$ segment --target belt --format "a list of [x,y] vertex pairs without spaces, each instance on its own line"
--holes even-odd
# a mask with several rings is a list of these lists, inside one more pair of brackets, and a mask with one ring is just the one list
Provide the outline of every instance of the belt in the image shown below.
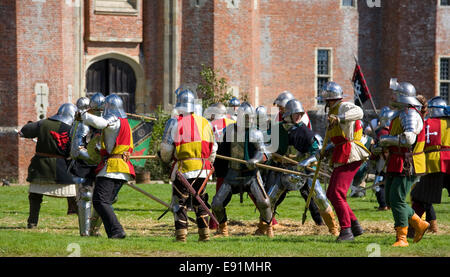
[[111,158],[123,159],[126,162],[130,161],[130,157],[131,153],[129,152],[125,152],[121,154],[112,154],[108,156],[108,159]]

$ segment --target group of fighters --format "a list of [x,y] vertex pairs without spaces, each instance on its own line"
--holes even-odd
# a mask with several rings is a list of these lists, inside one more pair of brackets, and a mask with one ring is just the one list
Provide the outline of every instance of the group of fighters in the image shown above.
[[[177,90],[177,101],[171,118],[167,121],[158,154],[161,161],[171,165],[172,200],[170,205],[174,216],[176,241],[185,242],[188,232],[188,211],[191,207],[195,211],[200,241],[209,241],[211,229],[217,229],[216,235],[229,236],[226,208],[233,194],[248,193],[259,212],[259,224],[254,234],[273,237],[277,222],[274,217],[277,209],[289,191],[299,191],[303,198],[313,197],[308,207],[316,225],[326,224],[330,233],[337,237],[337,242],[350,241],[365,232],[347,201],[347,193],[361,165],[369,159],[377,161],[375,187],[380,207],[389,207],[393,214],[397,236],[393,246],[407,246],[408,227],[416,243],[437,220],[431,203],[440,203],[443,184],[448,184],[450,161],[449,109],[442,98],[436,97],[427,102],[417,96],[413,85],[405,82],[399,84],[395,80],[390,87],[393,91],[390,108],[383,108],[379,121],[365,135],[362,120],[365,112],[352,102],[343,101],[344,96],[342,88],[334,82],[325,83],[319,98],[326,103],[327,121],[325,140],[312,130],[310,120],[301,103],[288,91],[282,92],[273,103],[280,111],[272,119],[263,105],[255,109],[247,102],[241,103],[235,97],[229,102],[228,109],[221,103],[213,104],[202,113],[196,94],[188,89]],[[129,159],[134,146],[131,132],[121,98],[114,94],[104,97],[99,93],[89,98],[81,97],[75,105],[64,103],[54,117],[25,125],[19,134],[27,138],[38,138],[35,155],[30,166],[28,180],[30,184],[30,216],[27,223],[30,228],[36,226],[42,194],[57,196],[62,191],[48,193],[50,183],[64,187],[74,183],[68,175],[78,176],[78,210],[81,236],[97,235],[102,221],[109,238],[124,238],[126,235],[114,212],[112,206],[122,185],[134,178],[134,169]],[[326,193],[317,178],[313,178],[317,163],[327,158],[332,169]],[[213,174],[216,178],[216,192],[209,206],[206,184]],[[413,206],[408,206],[406,198],[415,183],[412,194]],[[261,169],[261,163],[287,171]],[[365,144],[367,135],[372,136],[373,144]],[[428,221],[420,219],[425,211]],[[288,170],[302,172],[298,174],[289,173]],[[294,153],[295,160],[288,157]]]

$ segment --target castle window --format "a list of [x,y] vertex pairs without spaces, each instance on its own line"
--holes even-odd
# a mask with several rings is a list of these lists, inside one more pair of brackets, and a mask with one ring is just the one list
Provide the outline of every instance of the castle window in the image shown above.
[[[331,66],[332,68],[331,59],[331,50],[329,49],[318,49],[317,52],[317,65],[316,63],[317,70],[316,75],[317,73],[317,96],[319,96],[323,85],[328,82],[331,81],[332,74],[331,73]],[[324,102],[318,99],[317,103],[320,104],[324,104]]]
[[137,15],[138,11],[139,0],[95,0],[95,13],[100,14],[114,14],[133,15]]
[[439,86],[440,92],[440,96],[446,100],[448,104],[449,103],[450,89],[450,71],[449,67],[450,63],[450,57],[440,58]]
[[440,5],[443,6],[450,6],[450,0],[441,0]]
[[346,6],[353,7],[355,6],[355,0],[342,0],[342,6]]

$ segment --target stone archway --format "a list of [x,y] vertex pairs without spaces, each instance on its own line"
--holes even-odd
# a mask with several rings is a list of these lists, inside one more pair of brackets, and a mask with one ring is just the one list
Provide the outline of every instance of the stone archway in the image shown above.
[[86,66],[84,82],[85,91],[88,96],[92,93],[99,90],[106,95],[110,93],[116,93],[120,95],[126,103],[127,112],[134,113],[143,113],[147,112],[147,106],[144,101],[144,72],[142,67],[136,59],[125,55],[121,53],[111,52],[90,58]]

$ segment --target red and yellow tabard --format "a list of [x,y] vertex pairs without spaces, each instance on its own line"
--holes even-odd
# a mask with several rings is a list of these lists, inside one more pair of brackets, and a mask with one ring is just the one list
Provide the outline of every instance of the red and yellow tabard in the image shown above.
[[102,157],[102,162],[98,166],[96,172],[98,173],[105,166],[105,162],[107,159],[107,164],[106,173],[127,173],[131,175],[135,178],[135,171],[133,166],[130,161],[120,157],[109,157],[115,154],[119,156],[128,153],[128,157],[133,151],[133,140],[131,128],[126,118],[119,118],[120,122],[120,128],[118,136],[117,136],[115,145],[111,153],[107,152],[103,137],[104,135],[102,132],[102,143],[100,153]]
[[224,118],[218,119],[212,121],[211,124],[213,127],[213,132],[217,135],[216,138],[217,140],[218,138],[218,136],[222,135],[224,129],[231,124],[235,123],[236,121],[233,120],[225,117]]
[[426,173],[438,173],[440,172],[450,174],[450,118],[430,118],[425,121],[424,127],[425,135],[425,146],[424,150],[426,158]]
[[[340,125],[341,124],[335,124],[332,128],[328,130],[330,139],[335,146],[332,156],[332,163],[347,164],[350,156],[352,146],[351,142],[353,142],[362,148],[369,153],[371,152],[367,149],[361,141],[363,133],[363,126],[361,120],[356,120],[353,135],[353,140],[349,140],[346,136]],[[338,115],[341,103],[337,105],[329,111],[329,115]]]
[[214,143],[214,135],[211,127],[208,121],[204,118],[195,114],[190,114],[188,115],[180,115],[176,118],[178,122],[177,127],[177,132],[174,138],[176,162],[180,163],[178,168],[182,174],[183,173],[204,169],[210,170],[212,167],[211,163],[208,159],[211,155]]
[[[424,150],[425,142],[425,129],[424,127],[417,136],[416,142],[413,146],[412,153],[409,147],[390,146],[389,149],[390,156],[389,156],[387,168],[387,172],[394,173],[403,173],[403,169],[405,160],[405,155],[412,155],[413,174],[416,175],[423,174],[425,173],[426,165]],[[398,116],[392,120],[389,130],[390,134],[394,136],[402,134],[404,130],[401,124],[400,118]]]

